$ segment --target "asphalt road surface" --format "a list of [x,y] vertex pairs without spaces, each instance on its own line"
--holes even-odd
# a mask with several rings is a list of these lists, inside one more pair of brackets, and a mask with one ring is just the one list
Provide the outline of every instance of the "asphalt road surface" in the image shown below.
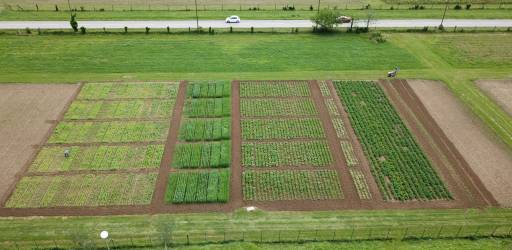
[[[104,28],[111,29],[118,29],[126,27],[131,28],[164,28],[168,27],[175,28],[196,28],[196,20],[181,20],[183,21],[171,20],[147,21],[140,20],[138,21],[79,21],[78,24],[89,29],[100,29]],[[211,27],[214,28],[227,28],[231,26],[235,28],[248,28],[252,27],[257,28],[301,28],[312,27],[313,23],[308,20],[243,20],[239,23],[228,24],[221,20],[199,20],[199,26],[205,28]],[[27,28],[36,29],[66,29],[70,28],[69,22],[65,21],[0,21],[0,29],[23,29]],[[512,19],[445,19],[443,25],[447,27],[512,27]],[[431,26],[437,26],[441,23],[441,19],[413,19],[407,20],[378,20],[370,22],[370,27],[406,28]],[[366,21],[356,21],[353,26],[366,26]],[[347,27],[351,24],[343,24],[342,27]]]

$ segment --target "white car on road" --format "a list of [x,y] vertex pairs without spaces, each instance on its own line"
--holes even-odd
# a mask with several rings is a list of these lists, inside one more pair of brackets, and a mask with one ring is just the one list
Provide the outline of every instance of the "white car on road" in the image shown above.
[[228,23],[240,23],[240,18],[238,16],[232,15],[234,16],[231,16],[227,18],[226,18],[225,22]]

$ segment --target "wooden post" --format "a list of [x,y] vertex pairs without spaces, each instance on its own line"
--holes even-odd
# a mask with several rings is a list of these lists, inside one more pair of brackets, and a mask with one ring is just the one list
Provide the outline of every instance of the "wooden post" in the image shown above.
[[371,239],[372,233],[372,228],[370,228],[369,232],[368,239]]
[[495,226],[495,227],[492,233],[491,234],[492,237],[494,237],[494,235],[498,227],[499,226]]
[[457,230],[456,238],[458,238],[461,231],[462,231],[463,227],[464,226],[460,226],[458,232]]
[[333,234],[332,241],[334,241],[336,236],[336,232],[334,229]]
[[133,239],[130,235],[130,239],[132,247],[136,247],[135,246],[133,242]]
[[191,244],[190,243],[189,239],[189,235],[187,232],[187,238],[186,236],[187,240],[187,245]]
[[317,241],[317,238],[318,230],[315,230],[315,236],[314,241]]
[[299,230],[298,232],[296,241],[298,242],[300,237],[301,231]]
[[223,243],[224,242],[226,242],[226,231],[224,231]]
[[351,241],[353,239],[353,235],[354,235],[355,228],[353,226],[350,238]]
[[278,242],[281,242],[281,230],[279,230],[278,235]]
[[389,227],[386,235],[386,240],[388,240],[389,239],[390,229]]

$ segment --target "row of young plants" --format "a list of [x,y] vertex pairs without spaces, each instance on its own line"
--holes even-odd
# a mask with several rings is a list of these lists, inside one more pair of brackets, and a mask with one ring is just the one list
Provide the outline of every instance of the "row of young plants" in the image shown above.
[[121,174],[83,174],[67,176],[63,175],[53,176],[25,176],[21,180],[5,206],[9,208],[28,208],[51,207],[71,207],[94,206],[133,205],[142,205],[149,204],[152,198],[157,176],[155,173],[140,174],[130,173],[123,173]]
[[170,174],[168,184],[166,191],[165,199],[167,203],[215,203],[219,202],[223,203],[229,201],[229,188],[230,172],[227,170],[211,170],[213,171],[197,172],[179,172]]
[[361,142],[365,153],[370,161],[372,172],[385,199],[390,200],[418,200],[451,199],[451,195],[439,177],[407,128],[379,85],[375,82],[365,81],[356,82],[336,81],[335,86],[338,93],[345,104],[355,131]]
[[108,99],[131,98],[166,98],[175,99],[180,85],[176,82],[156,83],[88,83],[83,86],[77,98],[80,99]]
[[47,143],[85,143],[102,142],[106,143],[113,142],[138,142],[161,141],[165,140],[168,134],[169,122],[165,121],[147,121],[143,122],[139,121],[123,121],[101,122],[60,122],[49,139]]
[[209,119],[200,118],[186,119],[182,122],[179,133],[179,141],[206,141],[229,140],[231,137],[231,120],[228,116],[224,118],[207,118]]
[[255,81],[241,81],[240,84],[240,96],[243,97],[305,97],[311,95],[308,81],[263,81],[259,82]]
[[252,171],[250,170],[243,173],[243,186],[244,200],[253,201],[266,201],[289,200],[317,200],[342,199],[343,195],[341,190],[338,176],[335,170],[289,170],[281,171],[277,170],[269,171]]
[[355,154],[351,141],[349,140],[343,120],[341,116],[342,112],[337,105],[335,99],[331,96],[329,88],[327,82],[324,81],[319,83],[322,93],[324,97],[324,102],[328,109],[331,120],[336,132],[337,137],[340,143],[341,148],[344,156],[345,161],[349,169],[350,175],[355,187],[359,198],[363,200],[371,199],[371,195],[368,184],[364,175],[360,169],[359,161]]
[[214,117],[227,117],[231,116],[231,98],[201,98],[193,99],[189,98],[191,99],[187,99],[184,112],[187,117],[194,118],[198,118],[203,117],[201,118]]
[[132,100],[78,100],[72,103],[72,104],[66,113],[64,119],[69,120],[96,119],[129,119],[144,118],[148,119],[153,118],[171,118],[173,109],[175,103],[174,99],[165,100],[161,99],[134,99]]
[[187,87],[187,97],[192,98],[214,98],[227,97],[231,96],[231,82],[225,80],[223,81],[216,80],[212,81],[194,81],[188,82]]
[[243,119],[241,123],[242,137],[245,140],[277,139],[315,138],[325,138],[325,134],[321,122],[318,118],[303,118],[281,119]]
[[324,81],[318,81],[318,84],[320,88],[322,96],[325,97],[330,97],[331,95],[331,94],[326,81],[322,80]]
[[[158,168],[163,155],[164,145],[158,144],[156,145],[124,146],[74,146],[70,147],[52,146],[47,146],[43,147],[29,168],[29,172],[63,172],[73,170],[106,170],[144,168]],[[69,157],[63,157],[63,152],[69,149]]]
[[244,117],[255,117],[278,116],[307,116],[318,115],[318,112],[316,108],[312,99],[308,98],[288,99],[267,98],[265,99],[241,99],[241,115]]
[[231,141],[222,141],[220,142],[185,143],[180,143],[176,145],[172,165],[175,168],[226,168],[230,166],[231,158]]
[[265,167],[288,166],[328,166],[333,162],[332,157],[326,142],[324,141],[292,141],[288,142],[244,142],[242,145],[242,162],[244,167]]

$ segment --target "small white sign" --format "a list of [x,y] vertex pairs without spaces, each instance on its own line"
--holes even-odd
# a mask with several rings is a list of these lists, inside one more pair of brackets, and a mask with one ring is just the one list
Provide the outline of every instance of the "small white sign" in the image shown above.
[[103,231],[100,233],[100,237],[103,239],[107,239],[109,235],[108,231]]

